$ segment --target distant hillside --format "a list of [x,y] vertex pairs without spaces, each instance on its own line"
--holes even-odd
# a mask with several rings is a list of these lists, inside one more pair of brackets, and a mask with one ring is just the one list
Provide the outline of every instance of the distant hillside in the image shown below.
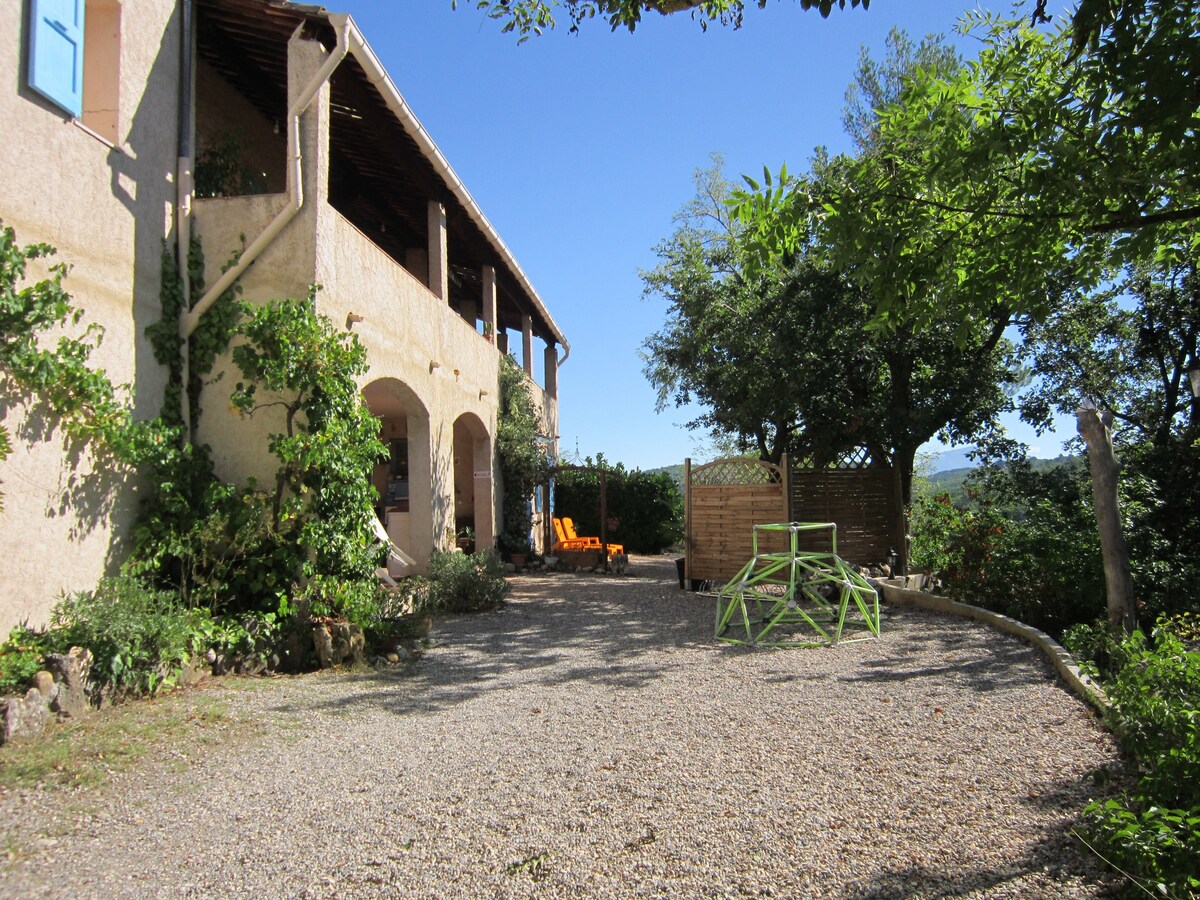
[[[965,481],[977,467],[971,466],[936,472],[923,479],[933,486],[934,491],[939,494],[944,493],[948,494],[954,503],[966,502]],[[1029,460],[1034,470],[1040,472],[1058,468],[1065,465],[1083,466],[1081,457],[1061,455],[1051,459],[1032,458]]]
[[[954,502],[966,502],[965,482],[969,476],[978,466],[965,466],[937,471],[923,479],[933,487],[936,493],[948,493]],[[1066,465],[1083,465],[1081,458],[1063,455],[1051,459],[1031,458],[1030,461],[1035,471],[1043,471]],[[650,474],[667,473],[682,488],[684,466],[681,464],[643,470]]]

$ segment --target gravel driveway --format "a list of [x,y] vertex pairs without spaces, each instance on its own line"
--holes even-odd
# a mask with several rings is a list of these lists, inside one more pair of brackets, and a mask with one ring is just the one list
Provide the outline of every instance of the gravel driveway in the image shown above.
[[236,713],[262,725],[216,748],[181,747],[120,776],[86,799],[60,791],[9,792],[0,803],[6,826],[25,835],[53,834],[55,842],[3,870],[3,896],[506,897],[1089,897],[1104,894],[1104,878],[1075,850],[1067,829],[1094,789],[1086,773],[1117,761],[1113,742],[1085,705],[1056,682],[1043,658],[1020,642],[971,622],[885,607],[882,640],[829,649],[753,651],[714,643],[712,601],[677,590],[673,560],[634,557],[630,576],[565,575],[517,577],[511,602],[499,612],[439,621],[433,646],[410,671],[259,680],[256,690],[227,691]]

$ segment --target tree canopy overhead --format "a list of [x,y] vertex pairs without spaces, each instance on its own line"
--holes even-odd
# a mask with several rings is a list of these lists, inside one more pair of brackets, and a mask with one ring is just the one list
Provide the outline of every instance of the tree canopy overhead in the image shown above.
[[[687,11],[705,28],[712,22],[740,29],[746,6],[766,7],[769,0],[475,0],[476,7],[487,12],[488,17],[504,22],[502,32],[516,32],[523,40],[556,27],[555,10],[564,10],[571,21],[570,31],[575,32],[584,21],[598,17],[607,21],[613,31],[623,28],[634,31],[645,13],[652,12],[667,15]],[[826,17],[835,6],[842,9],[846,6],[868,8],[871,0],[795,0],[803,10],[816,9]],[[457,8],[459,0],[452,0],[452,5]]]
[[[968,321],[996,296],[1007,296],[1015,313],[1045,314],[1053,281],[1066,272],[1076,284],[1095,284],[1110,268],[1153,255],[1182,257],[1200,247],[1195,224],[1200,218],[1199,63],[1195,35],[1200,19],[1196,4],[1130,0],[1107,5],[1111,15],[1083,41],[1065,22],[1052,29],[983,14],[966,15],[962,26],[984,42],[978,57],[954,72],[914,71],[898,97],[879,110],[873,125],[877,146],[845,161],[845,179],[831,191],[816,194],[808,184],[763,188],[755,183],[739,197],[738,216],[754,235],[762,256],[787,255],[810,232],[812,219],[820,220],[841,256],[869,268],[869,275],[887,286],[878,314],[894,323],[905,317],[920,322],[934,312],[918,287],[933,272],[961,280],[959,316]],[[1137,50],[1126,59],[1120,48]]]

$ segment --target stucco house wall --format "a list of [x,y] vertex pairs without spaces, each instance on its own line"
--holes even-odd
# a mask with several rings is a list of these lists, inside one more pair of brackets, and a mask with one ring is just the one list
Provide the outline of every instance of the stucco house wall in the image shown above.
[[[144,328],[159,318],[160,259],[173,208],[179,59],[179,25],[176,5],[155,0],[87,3],[88,12],[118,17],[120,29],[103,48],[88,35],[93,56],[117,61],[103,73],[116,87],[114,108],[88,120],[112,136],[108,141],[27,86],[30,4],[24,0],[0,2],[0,116],[6,137],[0,141],[0,222],[14,229],[19,243],[47,242],[58,249],[55,259],[72,267],[64,284],[89,321],[104,325],[104,342],[92,359],[116,383],[130,385],[137,415],[148,417],[159,413],[165,376],[142,337]],[[0,637],[17,623],[43,624],[60,593],[90,588],[120,561],[120,540],[137,507],[136,481],[127,475],[98,471],[85,452],[76,462],[58,432],[30,437],[44,421],[22,398],[4,396],[0,412],[14,440],[14,451],[0,466],[4,506],[0,521]],[[85,95],[99,75],[84,70]],[[45,275],[45,266],[35,264],[28,273],[33,280]]]
[[[420,570],[432,549],[445,549],[461,515],[469,515],[478,546],[490,546],[496,531],[497,499],[490,474],[493,468],[491,445],[497,423],[499,350],[406,268],[396,262],[327,202],[329,162],[329,86],[322,88],[301,120],[303,207],[239,280],[243,299],[259,302],[306,295],[309,285],[317,283],[316,309],[336,324],[353,331],[366,350],[370,369],[362,379],[363,387],[399,383],[396,403],[405,407],[411,491],[407,522],[393,539],[418,561]],[[198,439],[212,447],[218,474],[227,479],[257,478],[260,482],[270,479],[276,464],[266,450],[267,436],[282,425],[269,409],[246,418],[229,411],[228,397],[236,378],[230,372],[204,389]],[[287,198],[282,195],[195,200],[194,223],[205,250],[207,283],[217,280],[222,263],[262,231]],[[294,36],[289,46],[289,92],[294,97],[326,58],[320,44]],[[464,417],[476,425],[466,441],[461,426],[456,447],[454,424]],[[228,354],[217,365],[230,369]],[[372,410],[382,415],[389,407]]]
[[[330,199],[331,89],[327,82],[301,119],[303,205],[236,282],[243,298],[255,302],[306,295],[310,285],[321,284],[316,309],[355,334],[367,350],[370,370],[362,379],[364,401],[384,420],[380,437],[407,447],[409,489],[402,501],[380,510],[393,539],[422,563],[467,524],[481,547],[494,544],[499,486],[493,482],[499,354],[507,349],[507,330],[517,327],[527,372],[534,333],[548,344],[547,361],[563,337],[523,273],[360,40],[339,76],[364,110],[369,128],[341,119],[338,208]],[[10,74],[0,102],[7,140],[0,142],[0,222],[16,229],[20,243],[50,242],[73,271],[66,284],[88,321],[103,325],[106,340],[92,360],[117,383],[127,383],[137,416],[159,414],[167,373],[156,363],[144,329],[160,319],[161,255],[175,241],[180,77],[183,72],[179,3],[156,0],[83,0],[91,23],[86,35],[82,112],[77,119],[26,83],[31,0],[0,4],[0,70]],[[205,154],[224,128],[245,145],[245,178],[238,189],[192,200],[190,222],[205,251],[208,285],[287,205],[286,123],[274,98],[294,100],[328,57],[335,18],[317,6],[253,0],[194,0],[198,16],[210,16],[195,38],[192,154]],[[61,592],[89,589],[126,558],[122,538],[137,511],[138,483],[131,473],[105,472],[62,442],[21,398],[0,398],[0,414],[16,439],[13,454],[0,465],[0,559],[0,638],[16,623],[43,624]],[[198,440],[211,445],[218,474],[229,480],[270,479],[275,471],[266,436],[281,425],[269,412],[246,418],[230,412],[229,396],[237,380],[227,353],[202,393]],[[388,192],[408,243],[400,245],[346,193],[357,140],[372,144],[370,162],[398,145],[390,173],[369,184]],[[549,434],[558,431],[555,389],[543,395]],[[372,477],[387,487],[389,472],[382,462]]]

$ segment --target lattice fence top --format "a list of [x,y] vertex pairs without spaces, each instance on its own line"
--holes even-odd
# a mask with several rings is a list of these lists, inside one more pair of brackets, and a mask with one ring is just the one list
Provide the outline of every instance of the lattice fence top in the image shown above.
[[868,448],[860,447],[849,450],[830,460],[821,466],[817,466],[812,458],[802,458],[796,460],[795,468],[803,470],[833,469],[850,470],[856,470],[870,468],[875,463]]
[[746,485],[758,485],[781,484],[783,480],[783,472],[779,467],[762,461],[742,458],[732,458],[717,461],[691,469],[691,484],[701,486]]

